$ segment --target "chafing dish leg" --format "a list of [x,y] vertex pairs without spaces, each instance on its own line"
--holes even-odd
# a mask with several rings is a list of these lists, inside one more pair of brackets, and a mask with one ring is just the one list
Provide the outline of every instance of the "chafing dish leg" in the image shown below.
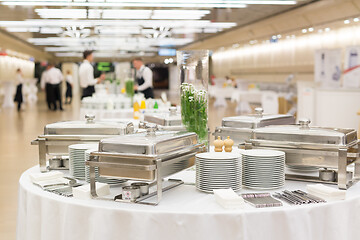
[[156,174],[157,190],[157,201],[156,205],[157,204],[161,201],[162,197],[162,178],[161,167],[162,163],[161,159],[157,159],[156,162]]
[[338,173],[338,187],[341,189],[347,189],[347,178],[346,174],[347,162],[347,149],[341,148],[339,150]]
[[40,170],[41,172],[45,172],[48,171],[47,166],[46,155],[47,151],[47,147],[45,143],[45,139],[38,139],[39,145],[39,160]]
[[[355,165],[354,172],[354,176],[353,176],[355,179],[360,180],[360,158],[358,155],[357,158],[354,165]],[[357,151],[358,149],[358,154],[360,154],[360,142],[359,140]]]
[[91,166],[89,166],[90,172],[90,186],[91,194],[92,198],[96,198],[98,197],[96,192],[95,173],[95,167]]

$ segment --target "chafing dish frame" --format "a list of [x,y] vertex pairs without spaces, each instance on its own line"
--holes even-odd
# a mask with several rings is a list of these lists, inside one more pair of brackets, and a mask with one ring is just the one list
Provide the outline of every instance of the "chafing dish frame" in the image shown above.
[[[216,127],[213,136],[215,136],[215,140],[218,137],[225,138],[229,135],[233,141],[234,140],[235,144],[241,144],[251,139],[253,131],[258,128],[259,128],[258,123],[252,123],[252,128],[228,126],[224,126],[224,120],[222,120],[222,126],[218,127]],[[255,108],[255,114],[250,115],[248,116],[256,117],[260,118],[264,116],[263,112],[264,112],[262,108],[258,107],[260,108]],[[283,113],[283,118],[286,118],[290,119],[289,124],[295,124],[295,118],[288,114],[284,114]],[[268,124],[271,125],[280,125],[278,124]],[[279,114],[279,116],[282,116],[282,115]]]
[[[102,139],[113,137],[118,135],[58,135],[45,134],[38,136],[38,138],[32,141],[31,145],[39,145],[39,164],[41,172],[46,172],[52,169],[47,165],[48,160],[52,157],[59,158],[65,155],[68,155],[68,146],[75,144],[81,144],[98,143]],[[125,129],[126,134],[134,132],[134,128],[133,124],[129,122],[126,131]],[[95,117],[92,115],[86,115],[85,117],[87,123],[93,123]]]
[[[143,171],[155,171],[155,177],[154,182],[157,186],[156,195],[156,203],[142,202],[142,201],[155,195],[156,194],[149,194],[131,203],[137,203],[151,205],[158,205],[162,198],[162,192],[182,184],[182,182],[178,180],[173,180],[173,184],[163,189],[162,185],[163,173],[163,168],[172,164],[181,162],[186,158],[193,158],[197,153],[206,151],[206,145],[198,143],[189,147],[174,152],[161,154],[162,155],[149,155],[135,154],[123,153],[91,152],[89,160],[85,164],[89,166],[90,172],[90,181],[91,195],[94,199],[98,198],[95,185],[95,167],[102,168],[108,168],[129,169]],[[129,163],[100,162],[99,157],[106,157],[122,159],[132,159],[134,163],[128,164]],[[126,179],[139,180],[136,178],[131,178],[127,177]],[[150,164],[142,164],[145,160]]]
[[[314,177],[297,174],[286,174],[284,179],[291,180],[314,182],[332,184],[337,184],[339,189],[347,189],[360,180],[360,140],[355,141],[345,146],[326,144],[315,144],[291,142],[283,143],[276,141],[272,141],[253,139],[251,139],[244,144],[239,144],[240,149],[245,144],[245,149],[269,149],[283,151],[286,153],[286,164],[296,166],[312,166],[336,169],[338,173],[337,182],[322,181],[319,177]],[[354,174],[352,179],[347,180],[347,166],[354,163]],[[300,158],[300,160],[292,161],[290,157],[287,156],[291,154],[292,157]],[[332,159],[326,163],[325,158]]]

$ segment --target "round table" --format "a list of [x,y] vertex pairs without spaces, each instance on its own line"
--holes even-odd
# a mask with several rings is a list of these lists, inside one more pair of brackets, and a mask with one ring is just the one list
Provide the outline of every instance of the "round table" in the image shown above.
[[[174,178],[183,178],[185,184],[164,192],[162,200],[158,206],[143,205],[91,199],[92,200],[82,200],[63,197],[44,191],[30,182],[29,173],[40,172],[38,165],[23,173],[19,182],[19,190],[17,240],[85,240],[102,239],[106,240],[131,239],[154,239],[158,240],[189,239],[217,239],[274,239],[278,240],[299,239],[328,239],[359,239],[360,233],[360,184],[356,184],[347,191],[347,200],[318,204],[291,206],[286,204],[282,207],[257,209],[249,206],[245,209],[225,209],[216,203],[212,194],[208,194],[197,191],[193,185],[189,185],[185,183],[194,181],[194,171],[186,170],[171,177]],[[284,190],[306,189],[306,183],[301,182],[287,181]],[[112,192],[119,192],[119,188],[112,188]],[[251,190],[241,190],[241,192],[258,192]]]

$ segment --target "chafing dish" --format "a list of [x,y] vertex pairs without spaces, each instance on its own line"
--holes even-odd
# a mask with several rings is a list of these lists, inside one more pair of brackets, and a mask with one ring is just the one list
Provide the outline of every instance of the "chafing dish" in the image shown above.
[[255,114],[246,115],[240,116],[226,117],[222,119],[222,127],[217,127],[214,133],[215,139],[219,136],[222,138],[226,138],[228,136],[233,139],[235,144],[243,143],[251,138],[252,133],[254,129],[271,125],[280,125],[295,124],[295,120],[293,116],[288,114],[264,114],[262,108],[255,108]]
[[156,124],[147,124],[147,133],[140,133],[132,135],[125,135],[101,140],[99,144],[99,151],[91,153],[90,159],[86,163],[90,168],[90,180],[92,197],[97,198],[95,187],[95,167],[98,167],[100,176],[123,179],[147,181],[157,186],[156,192],[149,194],[134,202],[140,202],[145,199],[156,195],[157,199],[155,203],[146,203],[155,205],[160,202],[163,190],[162,185],[162,178],[178,172],[191,166],[194,164],[195,154],[205,151],[205,146],[198,143],[198,138],[196,134],[192,132],[166,131],[156,131]]
[[[147,122],[157,124],[159,130],[168,130],[181,131],[185,131],[186,129],[182,124],[181,114],[177,112],[177,108],[175,107],[169,107],[169,112],[165,113],[145,113],[144,116],[144,121]],[[141,124],[140,127],[141,129]]]
[[[305,119],[299,121],[298,125],[269,126],[261,128],[254,129],[253,136],[245,145],[245,149],[258,148],[263,148],[279,150],[286,152],[286,164],[290,167],[309,167],[328,168],[337,171],[337,179],[331,183],[337,184],[340,189],[346,189],[352,185],[360,176],[359,154],[360,149],[356,131],[352,129],[326,128],[320,127],[309,127],[310,121]],[[285,179],[329,183],[328,179],[323,180],[319,177],[313,177],[303,174],[287,174]],[[354,174],[352,178],[347,179],[347,168],[350,164],[354,164]]]
[[[53,166],[59,166],[61,165],[52,163],[52,159],[57,162],[57,159],[65,159],[64,156],[68,156],[68,146],[73,144],[98,142],[102,139],[119,135],[134,133],[134,125],[130,122],[126,124],[124,123],[98,122],[93,115],[85,115],[85,121],[71,121],[59,122],[46,125],[44,129],[44,134],[39,136],[36,140],[32,141],[32,145],[39,145],[39,163],[41,172],[45,172]],[[65,161],[62,166],[64,170],[69,164]]]

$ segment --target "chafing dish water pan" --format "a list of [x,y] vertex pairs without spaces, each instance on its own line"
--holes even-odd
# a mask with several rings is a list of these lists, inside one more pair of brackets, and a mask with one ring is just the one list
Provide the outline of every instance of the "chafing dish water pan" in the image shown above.
[[[308,167],[329,168],[337,171],[337,180],[333,182],[338,184],[339,189],[346,189],[352,185],[360,176],[359,154],[360,150],[356,131],[352,129],[326,128],[320,127],[309,127],[310,121],[304,119],[299,121],[299,125],[268,126],[262,128],[254,129],[253,136],[245,145],[245,149],[258,148],[263,148],[279,150],[286,152],[286,165],[290,167]],[[305,176],[307,174],[295,175],[286,174],[286,179],[293,180],[298,180],[329,183],[329,181],[322,180],[318,177]],[[350,164],[354,164],[354,174],[352,178],[347,179],[347,168]]]
[[32,141],[32,145],[39,145],[39,158],[40,170],[44,172],[51,168],[51,164],[47,164],[47,159],[51,163],[52,159],[62,158],[64,156],[68,156],[68,146],[73,144],[88,143],[97,143],[102,139],[115,136],[134,133],[134,126],[132,122],[127,123],[105,122],[100,122],[94,121],[94,115],[85,115],[86,121],[71,121],[59,122],[46,125],[44,129],[44,134],[39,136],[36,140]]
[[90,160],[85,163],[90,166],[90,180],[92,196],[97,197],[95,190],[95,179],[94,168],[98,166],[100,175],[101,176],[116,178],[134,180],[139,180],[151,182],[156,182],[157,188],[157,200],[156,204],[160,201],[162,193],[162,178],[178,172],[191,166],[194,164],[195,154],[205,151],[205,146],[198,143],[198,138],[196,134],[192,132],[166,131],[156,131],[156,125],[152,124],[148,124],[147,133],[142,133],[131,135],[125,135],[113,138],[104,139],[100,141],[98,152],[92,152]]
[[295,124],[295,120],[293,116],[288,114],[263,114],[263,108],[255,108],[255,114],[239,116],[227,117],[223,118],[221,127],[217,127],[214,133],[215,139],[219,136],[225,139],[228,135],[232,139],[233,139],[235,144],[243,143],[251,138],[252,133],[254,129],[271,125],[284,125]]

